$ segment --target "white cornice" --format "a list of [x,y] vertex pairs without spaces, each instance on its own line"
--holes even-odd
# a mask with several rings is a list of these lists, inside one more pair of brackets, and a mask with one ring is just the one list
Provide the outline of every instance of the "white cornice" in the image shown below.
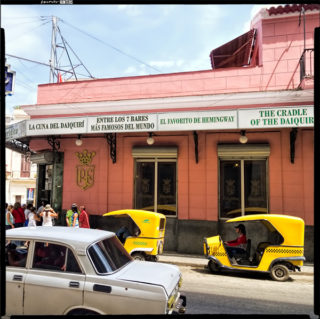
[[227,107],[248,106],[270,106],[283,103],[288,104],[293,103],[306,102],[313,104],[314,93],[313,90],[300,90],[252,92],[192,96],[172,97],[145,99],[135,99],[129,100],[107,101],[76,103],[50,104],[42,105],[29,105],[21,106],[26,113],[31,116],[44,117],[53,116],[73,116],[83,114],[87,115],[96,114],[140,112],[144,112],[148,113],[165,111],[166,112],[188,109],[195,111],[202,108],[217,109]]

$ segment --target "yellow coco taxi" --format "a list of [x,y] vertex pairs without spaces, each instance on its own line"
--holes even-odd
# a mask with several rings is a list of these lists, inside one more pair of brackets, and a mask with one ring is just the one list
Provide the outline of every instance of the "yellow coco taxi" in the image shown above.
[[106,219],[104,220],[105,226],[108,230],[114,231],[122,243],[129,254],[136,260],[142,260],[157,261],[157,256],[163,252],[166,218],[164,214],[142,210],[132,209],[127,209],[125,210],[120,210],[107,213],[103,215]]
[[278,281],[286,281],[289,277],[289,271],[299,270],[305,260],[304,253],[304,221],[300,218],[286,215],[268,214],[257,214],[233,218],[226,221],[234,226],[241,224],[245,225],[246,231],[247,245],[245,253],[235,256],[235,262],[233,262],[227,252],[225,244],[219,235],[211,237],[204,238],[204,253],[209,260],[208,267],[211,272],[216,273],[223,269],[265,272],[270,274],[271,278]]

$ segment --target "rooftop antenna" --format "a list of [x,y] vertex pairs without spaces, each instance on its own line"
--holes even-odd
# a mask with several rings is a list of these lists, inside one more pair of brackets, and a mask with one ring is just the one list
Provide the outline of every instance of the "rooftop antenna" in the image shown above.
[[51,47],[51,56],[49,61],[50,67],[50,72],[49,83],[53,83],[56,75],[55,71],[56,61],[56,41],[57,23],[57,19],[54,15],[52,18],[52,28]]
[[[85,70],[87,74],[85,76],[89,78],[94,78],[88,70],[84,65],[76,54],[69,45],[62,35],[60,29],[58,25],[58,18],[52,15],[52,28],[51,47],[50,66],[50,70],[49,83],[62,82],[62,77],[67,75],[70,77],[64,79],[67,80],[73,77],[77,82],[78,78],[76,71],[76,68],[82,66]],[[71,57],[68,47],[78,61],[78,64],[74,64],[71,59]],[[59,43],[57,43],[57,35],[59,35],[60,39]],[[58,50],[62,51],[61,52],[59,58],[58,56]],[[62,67],[62,63],[66,63],[66,65]],[[60,72],[62,68],[64,71]],[[64,69],[66,67],[69,69]]]

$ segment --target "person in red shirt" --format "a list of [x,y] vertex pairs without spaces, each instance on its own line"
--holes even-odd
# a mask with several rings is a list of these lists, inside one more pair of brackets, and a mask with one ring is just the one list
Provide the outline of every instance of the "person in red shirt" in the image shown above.
[[14,226],[15,228],[22,227],[24,226],[25,222],[25,216],[24,211],[19,202],[16,202],[14,205],[12,212],[12,214],[14,218],[15,222]]
[[247,241],[246,236],[246,230],[244,224],[240,224],[236,226],[235,225],[235,229],[238,234],[237,238],[233,240],[224,242],[224,244],[227,246],[225,247],[230,258],[234,263],[235,261],[234,256],[237,254],[245,254],[246,252]]
[[80,210],[79,223],[79,227],[82,228],[90,228],[89,219],[89,218],[84,206],[80,206]]

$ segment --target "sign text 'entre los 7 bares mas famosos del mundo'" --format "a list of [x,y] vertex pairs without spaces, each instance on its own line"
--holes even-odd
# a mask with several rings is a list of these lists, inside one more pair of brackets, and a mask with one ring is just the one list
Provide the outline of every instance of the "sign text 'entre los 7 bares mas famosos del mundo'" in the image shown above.
[[314,115],[313,106],[304,106],[270,107],[243,109],[179,112],[157,113],[133,114],[123,114],[92,116],[36,119],[27,120],[10,125],[6,129],[6,140],[16,139],[20,137],[29,136],[72,134],[105,133],[138,132],[171,131],[200,130],[245,129],[252,129],[298,127],[314,127]]

